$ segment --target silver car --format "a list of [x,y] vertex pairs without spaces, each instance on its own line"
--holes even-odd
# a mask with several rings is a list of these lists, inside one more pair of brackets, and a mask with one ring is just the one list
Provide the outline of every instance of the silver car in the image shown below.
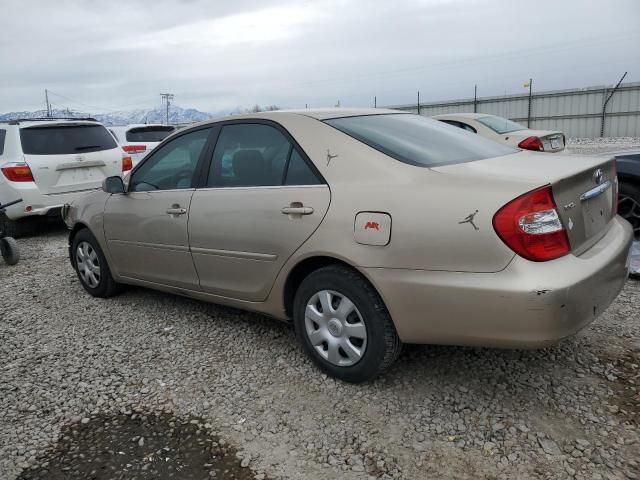
[[397,111],[332,109],[260,113],[207,122],[179,131],[160,144],[123,180],[117,176],[104,181],[103,191],[88,195],[63,209],[70,230],[70,258],[84,288],[93,296],[110,297],[127,283],[264,313],[293,323],[300,342],[313,361],[327,373],[353,383],[372,379],[395,361],[402,343],[421,343],[524,347],[544,346],[576,333],[595,319],[614,300],[626,280],[632,232],[628,223],[616,215],[616,173],[614,160],[572,156],[539,155],[505,146],[431,119]]

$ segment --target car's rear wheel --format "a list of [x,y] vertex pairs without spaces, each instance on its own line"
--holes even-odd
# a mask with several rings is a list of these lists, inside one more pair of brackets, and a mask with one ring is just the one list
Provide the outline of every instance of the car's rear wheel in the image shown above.
[[305,351],[321,369],[330,375],[349,382],[358,383],[373,379],[390,366],[396,359],[400,351],[401,344],[390,316],[379,295],[366,279],[354,270],[338,265],[321,268],[313,272],[303,280],[295,295],[294,304],[294,322],[297,336]]
[[82,229],[74,236],[71,250],[72,260],[80,281],[85,290],[93,296],[105,298],[115,295],[119,290],[119,284],[114,281],[105,257],[97,241],[88,229]]
[[618,214],[627,220],[633,227],[635,239],[640,241],[640,187],[629,183],[620,183],[619,189],[618,206]]

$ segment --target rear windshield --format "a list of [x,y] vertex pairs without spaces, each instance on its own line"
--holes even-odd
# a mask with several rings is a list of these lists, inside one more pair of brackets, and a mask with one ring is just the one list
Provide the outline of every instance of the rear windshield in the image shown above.
[[475,120],[483,124],[499,134],[503,134],[526,129],[523,125],[505,118],[496,116],[487,116],[483,117],[480,117]]
[[418,166],[428,167],[467,162],[519,152],[516,149],[499,144],[461,129],[435,120],[412,114],[383,114],[342,118],[326,120],[328,124],[381,152],[405,163]]
[[51,127],[32,127],[20,129],[21,143],[24,154],[39,155],[53,155],[83,153],[99,151],[117,148],[116,142],[103,125],[66,125]]
[[160,142],[175,130],[175,127],[171,126],[152,126],[148,127],[138,127],[130,129],[126,133],[126,142]]

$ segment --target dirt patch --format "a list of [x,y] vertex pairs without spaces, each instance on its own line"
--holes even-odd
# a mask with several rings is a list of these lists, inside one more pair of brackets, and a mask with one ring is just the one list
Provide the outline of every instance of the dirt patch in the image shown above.
[[251,470],[242,467],[234,449],[210,433],[199,419],[178,419],[168,414],[144,416],[134,415],[100,416],[83,419],[79,422],[64,427],[59,441],[44,458],[40,458],[35,467],[20,474],[18,480],[44,480],[81,479],[85,480],[128,479],[207,479],[212,478],[246,480],[253,478]]

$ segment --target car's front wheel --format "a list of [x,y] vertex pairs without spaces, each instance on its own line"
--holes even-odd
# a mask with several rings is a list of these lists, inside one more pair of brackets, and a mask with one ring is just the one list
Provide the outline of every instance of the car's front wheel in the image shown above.
[[357,272],[344,266],[334,265],[316,270],[304,279],[297,291],[294,301],[294,322],[297,336],[305,351],[321,369],[330,375],[349,382],[358,383],[373,379],[390,366],[396,359],[400,351],[401,344],[390,316],[380,297],[373,287]]
[[105,298],[112,296],[119,291],[119,284],[114,281],[105,257],[96,239],[88,229],[82,229],[75,235],[73,239],[71,252],[73,264],[76,270],[80,281],[85,290],[93,296]]

